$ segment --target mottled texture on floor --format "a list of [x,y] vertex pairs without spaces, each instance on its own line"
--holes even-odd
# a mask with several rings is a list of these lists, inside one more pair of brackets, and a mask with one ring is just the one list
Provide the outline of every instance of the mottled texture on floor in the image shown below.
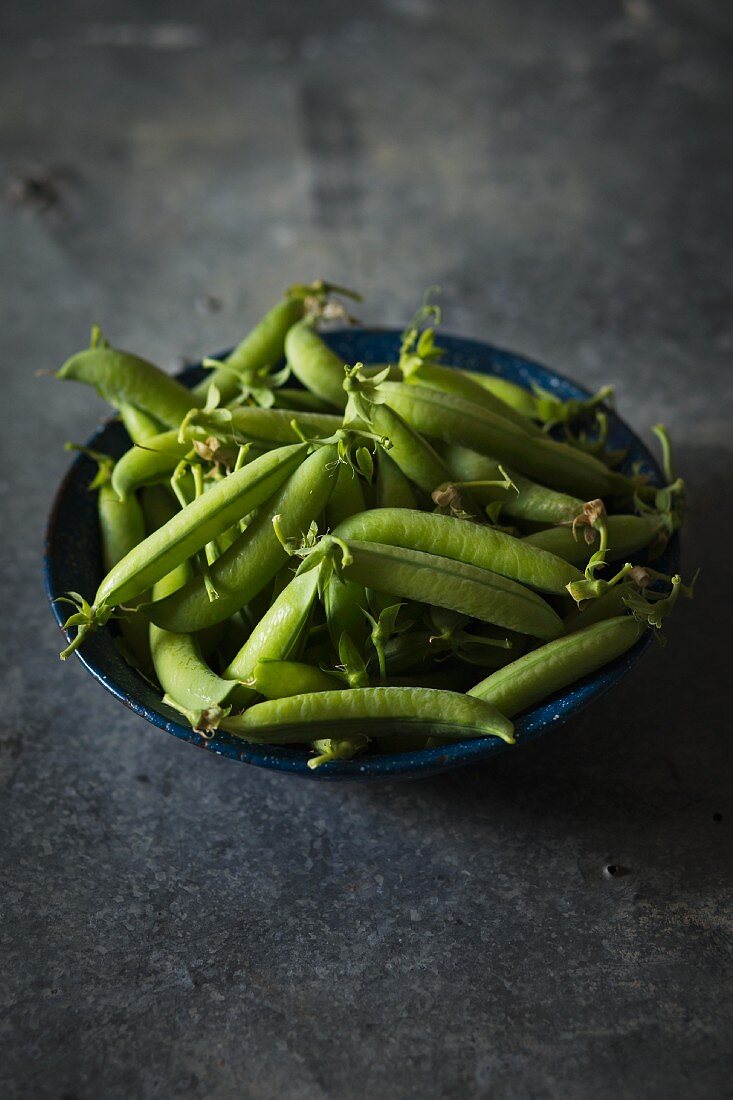
[[[730,221],[731,10],[716,0],[442,3],[437,0],[387,0],[372,5],[165,3],[78,2],[6,6],[0,93],[4,428],[1,484],[5,540],[0,779],[4,828],[0,937],[3,959],[0,1092],[33,1100],[147,1097],[376,1100],[384,1098],[719,1097],[731,1094],[731,730],[729,696],[733,300]],[[232,343],[291,281],[324,275],[365,290],[364,320],[403,322],[430,283],[443,285],[447,328],[518,348],[593,386],[616,381],[620,408],[641,432],[660,419],[671,428],[692,501],[685,568],[703,567],[698,600],[679,609],[665,651],[657,647],[618,689],[562,731],[482,768],[416,784],[324,787],[252,771],[194,750],[146,726],[95,685],[77,662],[58,664],[59,639],[41,590],[40,551],[45,513],[67,460],[62,443],[87,437],[103,405],[81,388],[35,377],[84,344],[89,323],[99,320],[111,339],[169,366]]]

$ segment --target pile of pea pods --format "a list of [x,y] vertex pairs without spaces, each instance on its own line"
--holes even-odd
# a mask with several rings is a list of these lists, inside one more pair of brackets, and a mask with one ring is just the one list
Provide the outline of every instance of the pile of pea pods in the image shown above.
[[674,472],[665,429],[657,427],[668,485],[656,489],[643,475],[618,472],[621,455],[606,448],[608,389],[584,403],[450,366],[435,339],[441,310],[427,299],[404,333],[397,363],[345,365],[322,338],[321,327],[348,315],[336,296],[351,293],[321,282],[292,287],[224,361],[204,360],[207,377],[191,390],[146,360],[111,347],[95,327],[90,347],[69,358],[56,377],[89,384],[116,409],[133,444],[118,461],[94,452],[104,576],[94,596],[70,593],[64,659],[111,619],[124,656],[205,739],[222,730],[249,742],[304,745],[312,767],[368,751],[406,751],[464,738],[493,737],[513,743],[513,717],[627,652],[649,628],[657,631],[686,586],[651,566],[681,522],[685,488]]

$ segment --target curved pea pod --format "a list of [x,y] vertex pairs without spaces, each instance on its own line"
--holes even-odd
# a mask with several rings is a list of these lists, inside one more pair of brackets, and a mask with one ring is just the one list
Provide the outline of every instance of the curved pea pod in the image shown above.
[[102,398],[118,409],[121,405],[132,405],[170,427],[179,425],[191,408],[203,400],[150,362],[129,353],[102,346],[96,346],[81,351],[66,361],[56,374],[57,378],[85,383],[92,386]]
[[[145,538],[145,522],[140,504],[135,496],[131,496],[124,503],[119,500],[110,483],[106,482],[100,486],[98,496],[98,510],[103,566],[106,572],[111,569]],[[152,666],[146,618],[136,611],[124,611],[117,620],[124,645],[123,654],[130,664],[148,674]]]
[[333,407],[327,402],[304,389],[285,387],[281,387],[273,391],[274,403],[273,407],[290,410],[296,414],[302,411],[331,414]]
[[366,505],[361,480],[349,464],[343,463],[339,468],[337,477],[330,497],[326,507],[325,516],[326,529],[331,529],[355,513],[363,511]]
[[453,517],[405,509],[372,509],[347,519],[332,534],[349,542],[353,539],[422,551],[430,550],[433,554],[492,572],[550,594],[564,595],[567,584],[582,579],[582,572],[562,558],[489,526],[478,526]]
[[[545,526],[560,524],[570,521],[582,512],[584,501],[577,497],[548,488],[509,469],[508,473],[517,491],[508,490],[497,486],[473,486],[471,491],[476,499],[485,504],[499,500],[502,504],[502,514],[517,520]],[[458,481],[502,481],[501,465],[494,459],[463,447],[459,444],[448,444],[441,449],[442,456],[454,479]]]
[[87,633],[105,623],[114,607],[140,598],[147,589],[227,529],[236,521],[265,502],[302,460],[307,450],[307,445],[301,444],[270,452],[219,482],[209,491],[178,512],[162,527],[150,534],[111,569],[99,586],[92,606],[82,602],[78,612],[67,623],[66,630],[72,625],[78,626],[76,635],[61,655],[64,660],[81,644]]
[[301,296],[288,295],[265,314],[248,335],[238,344],[225,361],[229,370],[217,369],[213,371],[194,388],[193,392],[199,399],[195,404],[203,404],[210,385],[214,383],[219,391],[223,404],[232,399],[238,392],[238,380],[233,371],[243,375],[268,366],[276,366],[283,358],[286,333],[303,315],[304,304]]
[[[652,545],[656,540],[668,538],[669,526],[665,517],[656,515],[609,515],[606,520],[608,533],[608,548],[605,559],[609,562],[626,558]],[[557,526],[525,536],[521,541],[555,555],[578,567],[584,567],[600,543],[598,532],[586,527],[575,538],[571,526]],[[586,542],[585,531],[589,532],[591,543]]]
[[122,404],[119,408],[119,416],[133,444],[142,444],[148,439],[162,432],[164,427],[158,419],[129,404]]
[[[199,639],[190,634],[168,632],[150,623],[149,634],[153,663],[158,680],[165,693],[175,704],[184,709],[199,712],[233,699],[238,685],[235,681],[223,679],[215,674],[206,663],[202,655]],[[153,598],[161,598],[185,584],[192,571],[187,563],[183,563],[154,585]]]
[[646,626],[628,614],[605,620],[555,640],[530,652],[486,678],[470,690],[468,695],[489,701],[511,717],[597,670],[629,650],[644,633]]
[[466,372],[428,360],[423,360],[415,371],[406,379],[408,384],[417,384],[460,397],[491,412],[513,423],[526,434],[535,436],[542,435],[542,429],[538,427],[521,411],[505,400],[489,386],[484,386]]
[[320,569],[316,568],[295,576],[279,595],[254,629],[245,643],[223,672],[224,678],[245,681],[250,679],[257,664],[263,660],[285,660],[289,658],[297,646],[308,623],[318,588]]
[[552,639],[562,631],[562,620],[540,596],[519,584],[488,570],[445,557],[401,547],[349,539],[344,541],[353,559],[343,569],[343,574],[349,580],[390,595],[450,609],[480,620],[535,637]]
[[628,479],[608,469],[605,465],[590,455],[544,436],[529,436],[514,424],[460,397],[420,386],[401,383],[384,382],[378,387],[382,398],[414,428],[425,435],[452,443],[457,443],[494,458],[528,477],[583,498],[632,495],[633,485]]
[[335,676],[331,675],[312,665],[302,662],[283,660],[261,660],[256,664],[251,676],[247,681],[247,685],[267,699],[276,699],[313,692],[340,690],[347,690],[346,685]]
[[499,375],[468,371],[461,371],[462,374],[475,384],[489,392],[506,405],[512,408],[515,412],[531,423],[537,419],[537,397],[532,391]]
[[369,633],[368,621],[363,610],[368,604],[365,586],[347,578],[333,575],[325,585],[322,599],[332,645],[337,649],[342,635],[347,634],[360,650],[366,643]]
[[144,485],[151,485],[170,477],[178,463],[191,451],[191,441],[179,442],[178,430],[170,430],[147,438],[144,442],[129,449],[116,464],[112,476],[112,484],[120,499],[125,499],[127,495]]
[[[310,727],[322,734],[333,730],[342,738],[354,734],[377,735],[384,739],[390,732],[405,733],[410,727],[417,733],[421,728],[455,739],[486,736],[496,737],[510,744],[514,741],[512,723],[494,707],[480,700],[454,692],[428,688],[373,687],[312,693],[259,703],[242,714],[223,718],[220,727],[246,740],[268,743],[290,743],[302,741],[307,736],[304,730]],[[395,725],[394,731],[388,730],[391,723]]]
[[293,326],[288,332],[285,342],[285,352],[287,360],[293,372],[306,389],[335,408],[344,409],[347,401],[346,394],[343,388],[344,374],[344,361],[340,356],[331,350],[316,331],[309,319],[303,319]]
[[429,496],[435,488],[450,479],[450,472],[434,448],[406,423],[403,418],[386,404],[369,404],[368,409],[370,426],[372,431],[389,439],[391,445],[389,449],[389,457],[407,478],[421,489]]
[[409,480],[385,450],[381,450],[378,456],[377,465],[376,490],[377,507],[382,508],[407,508],[414,509],[418,506],[418,502],[415,491]]
[[209,578],[219,598],[210,600],[203,575],[195,577],[185,586],[166,598],[145,606],[144,610],[151,621],[167,630],[193,632],[220,622],[243,607],[262,591],[289,559],[273,528],[273,519],[280,515],[288,534],[297,537],[305,533],[326,505],[337,474],[337,445],[330,445],[318,449],[301,463],[249,526],[210,567]]
[[257,445],[271,445],[295,442],[302,438],[293,426],[294,422],[302,432],[310,437],[327,437],[333,435],[341,426],[341,418],[330,414],[313,412],[294,412],[288,409],[262,408],[255,406],[243,406],[230,410],[199,411],[189,416],[183,431],[185,437],[211,434],[221,439],[237,442],[249,441]]

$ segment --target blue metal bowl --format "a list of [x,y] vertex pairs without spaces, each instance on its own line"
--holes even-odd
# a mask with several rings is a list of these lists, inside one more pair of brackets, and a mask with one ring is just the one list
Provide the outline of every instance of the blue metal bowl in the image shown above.
[[[124,662],[115,644],[113,624],[89,636],[77,655],[90,674],[121,702],[154,725],[191,744],[238,761],[315,780],[405,778],[434,774],[484,759],[510,747],[493,737],[468,740],[437,748],[394,754],[370,754],[347,761],[330,762],[313,771],[307,767],[308,751],[299,748],[250,745],[222,732],[206,741],[181,722],[179,714],[162,703],[152,686]],[[82,454],[74,460],[57,493],[48,524],[44,566],[46,590],[59,626],[66,617],[65,606],[55,601],[72,589],[91,599],[102,577],[96,498],[87,488],[95,472],[93,463]],[[535,383],[563,398],[588,398],[589,392],[565,378],[521,356],[479,342],[440,334],[440,342],[453,366],[496,374],[529,388]],[[518,746],[569,719],[607,691],[633,667],[650,642],[649,633],[623,657],[515,719]],[[327,340],[346,363],[395,361],[399,352],[399,330],[355,328],[328,333]],[[644,445],[624,422],[614,415],[610,417],[610,447],[627,450],[626,472],[637,462],[656,484],[663,484],[662,472]],[[120,421],[108,421],[88,442],[87,447],[119,457],[131,444]],[[656,567],[668,573],[678,571],[679,545],[675,538]],[[204,375],[200,367],[190,367],[179,376],[190,386]],[[319,731],[312,729],[303,738],[316,739]]]

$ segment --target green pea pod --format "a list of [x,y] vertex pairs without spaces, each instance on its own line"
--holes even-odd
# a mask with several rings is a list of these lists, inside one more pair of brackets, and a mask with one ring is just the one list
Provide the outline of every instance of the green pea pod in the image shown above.
[[301,296],[288,295],[263,316],[254,328],[237,346],[225,360],[228,370],[218,369],[213,371],[194,388],[193,392],[199,399],[195,404],[202,404],[211,384],[215,384],[221,395],[222,404],[236,396],[239,388],[238,380],[232,370],[242,375],[269,366],[276,366],[283,358],[286,333],[303,315],[304,304]]
[[286,660],[291,656],[306,628],[317,592],[320,578],[320,569],[316,568],[294,577],[273,603],[223,673],[224,678],[245,681],[251,678],[258,663],[263,660]]
[[261,445],[290,443],[302,438],[293,426],[294,422],[302,433],[310,437],[327,437],[333,435],[341,426],[341,418],[330,414],[311,412],[293,412],[287,409],[265,408],[254,406],[243,406],[230,410],[198,411],[187,418],[182,434],[187,437],[212,435],[218,438],[237,442],[248,441]]
[[568,583],[583,579],[580,571],[560,557],[539,549],[527,540],[521,540],[489,526],[480,526],[452,517],[406,509],[372,509],[347,519],[332,534],[349,542],[353,539],[422,551],[488,570],[546,593],[563,595]]
[[557,424],[570,424],[597,416],[604,402],[612,396],[612,389],[605,387],[592,397],[584,400],[570,398],[562,399],[552,392],[538,387],[529,389],[498,375],[473,372],[469,370],[460,372],[532,422],[538,422],[546,426]]
[[[206,663],[202,655],[199,641],[194,635],[165,631],[150,623],[150,645],[155,671],[159,682],[167,696],[181,708],[199,712],[224,703],[234,697],[238,685],[231,680],[225,680],[215,674]],[[182,563],[159,581],[153,587],[153,599],[159,599],[185,585],[192,572],[189,563]]]
[[335,730],[340,738],[356,733],[388,737],[390,724],[394,723],[394,733],[405,733],[410,727],[417,733],[421,728],[455,739],[488,736],[496,737],[510,744],[514,741],[512,723],[495,708],[480,700],[453,692],[427,688],[372,687],[366,688],[312,693],[259,703],[242,714],[223,718],[221,727],[244,740],[266,743],[292,743],[304,740],[308,727],[323,733]]
[[535,637],[553,638],[562,631],[562,621],[547,603],[537,594],[515,582],[483,568],[417,550],[350,539],[343,541],[353,560],[342,569],[345,577],[360,584],[403,599],[408,599],[450,609],[480,620]]
[[141,486],[154,484],[170,477],[178,464],[191,450],[191,442],[185,440],[180,443],[177,430],[170,430],[148,438],[141,443],[129,449],[120,459],[115,466],[112,477],[112,484],[120,499],[124,499]]
[[366,643],[369,633],[369,625],[363,609],[367,608],[368,602],[364,585],[351,580],[333,575],[325,586],[323,594],[323,602],[329,631],[334,648],[338,649],[339,641],[343,634],[348,635],[361,651]]
[[631,496],[634,485],[626,478],[612,471],[590,455],[544,436],[536,438],[529,436],[515,425],[460,397],[419,386],[401,383],[383,382],[379,387],[380,396],[414,428],[425,435],[452,443],[457,443],[492,457],[527,476],[585,499],[610,496]]
[[331,406],[343,410],[346,405],[346,394],[343,388],[344,374],[344,361],[340,356],[331,350],[316,331],[309,319],[303,319],[293,326],[288,332],[285,342],[285,351],[288,362],[293,372],[306,389]]
[[[560,524],[570,521],[582,512],[584,501],[577,497],[550,489],[509,469],[507,473],[515,486],[514,490],[495,485],[478,486],[472,484],[471,493],[483,504],[501,500],[502,514],[513,519],[544,526]],[[450,444],[441,449],[442,456],[454,479],[460,482],[497,482],[502,480],[502,468],[496,460],[468,449],[458,444]]]
[[537,398],[532,391],[499,375],[468,371],[460,371],[463,375],[480,387],[491,393],[505,405],[510,407],[518,414],[531,423],[538,419],[537,412]]
[[66,361],[56,374],[56,378],[90,384],[102,398],[117,408],[123,405],[132,405],[170,427],[179,425],[191,408],[203,400],[150,362],[129,353],[102,346],[96,346],[81,351]]
[[364,510],[365,502],[361,479],[356,474],[350,464],[344,463],[339,466],[338,475],[326,508],[325,517],[326,529],[332,529],[344,520],[353,515]]
[[[111,569],[131,551],[145,536],[145,522],[140,504],[134,495],[121,503],[108,480],[100,485],[98,495],[98,510],[103,566],[106,572]],[[152,668],[147,623],[143,615],[136,611],[124,611],[117,620],[124,645],[124,655],[133,666],[137,667],[147,675]]]
[[419,365],[405,380],[410,384],[416,384],[457,396],[513,423],[526,434],[536,436],[542,435],[542,429],[538,427],[527,417],[523,411],[519,411],[488,386],[484,386],[466,372],[434,362],[423,360]]
[[644,633],[646,625],[628,614],[599,622],[541,646],[494,673],[470,689],[468,695],[489,701],[510,717],[538,703],[617,658],[630,649]]
[[397,464],[390,457],[387,451],[381,450],[378,456],[376,487],[377,504],[378,508],[404,508],[415,509],[419,503],[413,486]]
[[385,404],[368,404],[370,429],[377,434],[385,437],[390,440],[389,456],[407,478],[421,489],[429,497],[434,489],[450,479],[450,471],[433,447],[408,425],[395,411]]
[[66,629],[76,625],[77,633],[61,655],[64,660],[81,645],[87,633],[106,622],[113,608],[139,598],[147,589],[245,515],[265,502],[302,460],[307,451],[307,444],[299,444],[268,453],[222,480],[175,515],[162,527],[148,536],[111,569],[98,588],[93,606],[80,598],[72,597],[79,610],[67,620]]
[[319,448],[297,468],[248,527],[210,567],[209,578],[219,597],[211,601],[203,575],[195,577],[185,586],[170,596],[145,606],[144,610],[152,622],[167,630],[194,632],[222,621],[257,596],[289,559],[273,528],[273,519],[280,515],[286,532],[297,538],[304,534],[326,505],[337,474],[337,448],[335,444]]
[[[663,516],[653,515],[617,515],[608,515],[606,520],[608,535],[607,561],[623,560],[648,547],[657,540],[668,537],[668,524]],[[598,532],[585,526],[576,538],[570,526],[557,526],[525,536],[521,541],[526,545],[531,545],[557,556],[577,567],[584,567],[600,543]],[[589,544],[585,537],[586,530],[591,540]]]
[[276,699],[313,692],[346,689],[346,685],[335,676],[331,675],[312,665],[301,662],[282,660],[260,660],[255,667],[247,685],[267,699]]
[[142,444],[148,439],[158,434],[163,430],[163,426],[157,419],[129,404],[123,404],[118,408],[120,418],[133,444]]
[[332,405],[304,389],[281,387],[274,391],[274,407],[277,408],[290,410],[295,413],[302,411],[330,414],[332,410]]

